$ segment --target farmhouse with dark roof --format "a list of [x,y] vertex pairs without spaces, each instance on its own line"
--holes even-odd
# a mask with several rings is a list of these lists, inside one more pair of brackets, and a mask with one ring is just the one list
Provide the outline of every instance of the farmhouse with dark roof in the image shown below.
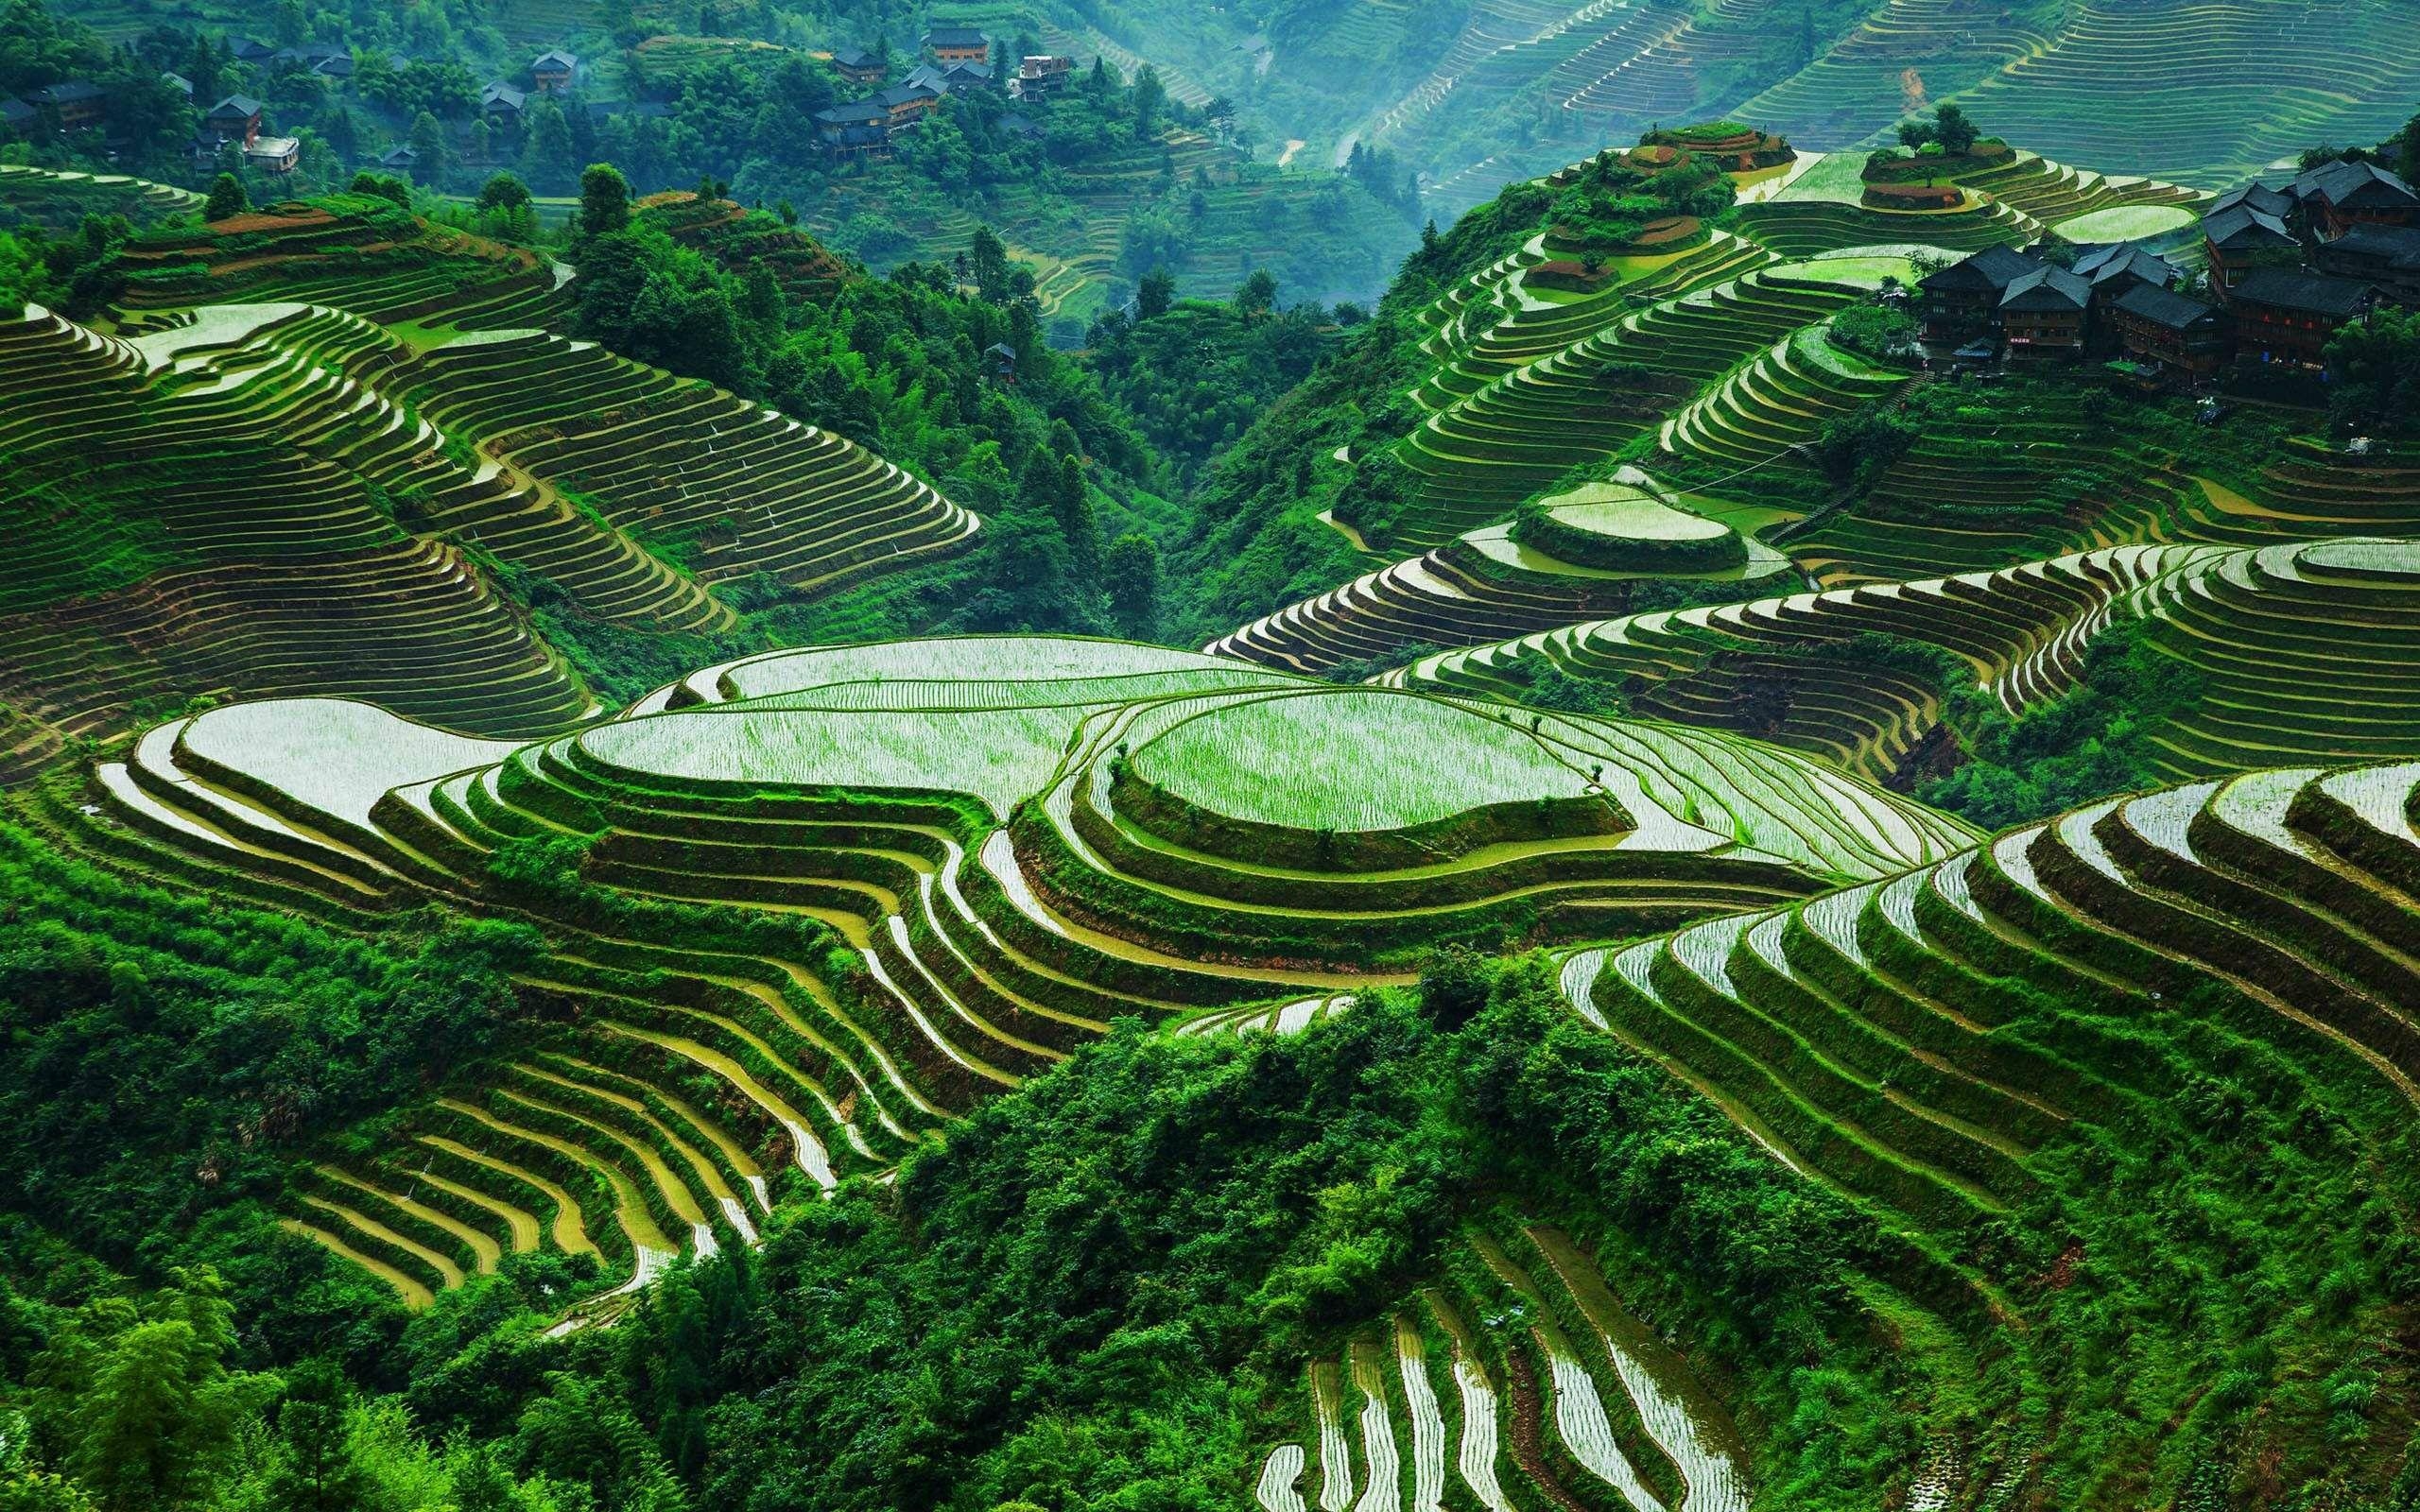
[[990,38],[979,29],[962,26],[937,26],[926,32],[922,39],[924,48],[937,61],[944,63],[960,62],[985,62],[990,57]]
[[2366,316],[2375,303],[2377,291],[2366,283],[2296,269],[2266,268],[2254,271],[2231,291],[2229,304],[2234,319],[2239,361],[2290,364],[2314,369],[2325,366],[2325,345],[2344,326]]

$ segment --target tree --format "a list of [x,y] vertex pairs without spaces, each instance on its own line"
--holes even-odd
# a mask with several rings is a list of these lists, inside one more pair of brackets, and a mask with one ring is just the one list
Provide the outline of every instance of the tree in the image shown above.
[[1274,307],[1278,286],[1274,275],[1265,268],[1255,268],[1247,277],[1237,290],[1234,301],[1236,308],[1250,321],[1255,321],[1269,315]]
[[555,193],[568,186],[574,177],[577,163],[569,124],[562,109],[550,98],[541,98],[532,108],[522,156],[523,168],[530,180]]
[[250,208],[248,195],[241,180],[234,174],[222,172],[217,177],[208,197],[204,211],[204,220],[214,222],[226,219],[243,213]]
[[387,199],[400,207],[408,209],[410,205],[410,189],[403,180],[395,177],[364,170],[355,173],[348,185],[348,191],[353,194],[373,196]]
[[415,154],[415,177],[422,182],[433,185],[441,184],[452,166],[453,155],[445,131],[436,116],[428,111],[423,109],[415,118],[407,137],[407,144]]
[[1080,458],[1071,453],[1059,458],[1058,480],[1053,512],[1069,545],[1070,565],[1079,584],[1091,584],[1098,579],[1101,564],[1101,548],[1098,523]]
[[579,230],[591,238],[623,231],[631,222],[631,188],[619,169],[608,163],[592,163],[580,175],[580,195]]
[[2420,427],[2420,311],[2380,310],[2368,320],[2346,325],[2326,343],[2325,355],[2331,376],[2331,416],[2342,429],[2410,430]]
[[1149,536],[1131,532],[1120,536],[1109,548],[1104,557],[1102,572],[1113,620],[1121,634],[1136,640],[1153,640],[1159,631],[1161,562],[1157,545]]
[[1970,151],[1980,136],[1979,129],[1968,118],[1961,107],[1953,103],[1943,103],[1935,108],[1934,140],[1938,141],[1947,155],[1963,155]]
[[491,176],[482,186],[475,202],[476,208],[483,211],[502,209],[516,209],[529,204],[533,196],[523,181],[510,172],[499,172]]
[[1137,291],[1137,319],[1148,320],[1165,315],[1172,308],[1175,295],[1175,279],[1165,267],[1155,267],[1140,281]]
[[233,1445],[255,1382],[227,1372],[223,1360],[233,1345],[232,1314],[215,1273],[175,1273],[175,1284],[142,1309],[119,1297],[89,1303],[36,1364],[35,1372],[55,1434],[65,1446],[64,1466],[106,1512],[144,1512],[190,1504],[207,1491],[214,1469]]
[[1897,137],[1902,146],[1912,149],[1937,144],[1945,155],[1964,155],[1980,137],[1979,129],[1957,104],[1945,103],[1934,108],[1931,121],[1912,120],[1902,122],[1897,129]]
[[979,298],[996,302],[1006,296],[1008,282],[1008,260],[1004,245],[999,238],[987,225],[977,225],[970,244],[970,261],[973,277]]
[[2420,180],[2420,114],[2415,114],[2396,135],[2380,145],[2378,156],[2388,162],[2396,173],[2408,180]]
[[276,1412],[279,1461],[268,1486],[270,1503],[281,1512],[352,1512],[362,1505],[365,1480],[348,1453],[347,1415],[353,1393],[339,1367],[325,1359],[304,1361],[288,1377],[287,1394]]
[[1138,72],[1132,92],[1134,113],[1134,129],[1137,140],[1147,139],[1152,135],[1158,116],[1167,105],[1167,92],[1154,66],[1147,63]]

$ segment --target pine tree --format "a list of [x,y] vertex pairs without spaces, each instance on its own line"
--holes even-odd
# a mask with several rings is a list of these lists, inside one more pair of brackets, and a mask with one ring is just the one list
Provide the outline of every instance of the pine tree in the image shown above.
[[1155,542],[1149,537],[1135,532],[1120,536],[1106,551],[1103,565],[1103,577],[1113,620],[1121,634],[1136,640],[1153,640],[1159,632],[1161,558]]
[[351,1388],[339,1369],[330,1361],[316,1359],[303,1362],[288,1375],[287,1394],[276,1412],[280,1459],[268,1487],[269,1503],[281,1512],[352,1512],[362,1505],[366,1486],[362,1474],[348,1453],[346,1416],[352,1400]]
[[1080,586],[1098,581],[1101,558],[1099,531],[1081,461],[1077,455],[1069,455],[1061,457],[1053,513],[1069,546],[1070,569]]

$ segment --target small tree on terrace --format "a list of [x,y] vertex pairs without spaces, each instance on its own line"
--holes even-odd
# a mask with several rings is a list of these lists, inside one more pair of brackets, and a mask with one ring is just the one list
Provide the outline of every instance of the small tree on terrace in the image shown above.
[[590,237],[620,232],[628,227],[631,216],[631,193],[628,181],[614,164],[593,163],[580,175],[580,231]]
[[1935,139],[1940,142],[1945,153],[1962,156],[1970,151],[1980,136],[1979,129],[1966,116],[1962,108],[1951,102],[1935,107]]
[[1267,317],[1274,307],[1278,286],[1274,275],[1265,268],[1254,268],[1237,289],[1234,301],[1236,308],[1248,321],[1256,321]]
[[408,134],[407,143],[415,154],[414,170],[415,178],[424,184],[441,185],[452,165],[453,154],[444,129],[434,114],[423,110],[416,117]]
[[1159,632],[1161,563],[1158,550],[1152,539],[1138,532],[1121,535],[1104,553],[1103,576],[1113,620],[1121,633],[1136,640],[1150,640]]
[[1921,148],[1927,145],[1938,145],[1945,155],[1962,155],[1969,152],[1980,136],[1979,129],[1958,105],[1945,103],[1935,107],[1931,121],[1918,119],[1902,122],[1897,129],[1898,141],[1909,148]]
[[239,178],[232,173],[223,172],[218,175],[207,198],[204,213],[204,220],[216,222],[241,214],[250,208],[248,195]]
[[1156,266],[1140,281],[1137,291],[1137,319],[1147,320],[1165,315],[1172,308],[1176,288],[1174,277],[1163,266]]

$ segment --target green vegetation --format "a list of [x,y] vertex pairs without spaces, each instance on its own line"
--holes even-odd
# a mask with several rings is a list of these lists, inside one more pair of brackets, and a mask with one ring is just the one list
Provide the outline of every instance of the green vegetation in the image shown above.
[[1949,678],[1944,695],[1954,699],[1946,719],[1963,756],[1951,775],[1918,790],[1926,802],[1960,815],[1987,831],[2040,819],[2113,794],[2145,791],[2167,779],[2166,763],[2152,738],[2160,726],[2192,711],[2209,694],[2206,678],[2159,652],[2157,639],[2142,621],[2129,621],[2095,636],[2074,689],[2013,719],[1996,700]]
[[[461,198],[364,172],[340,192],[270,193],[231,152],[183,191],[57,166],[0,172],[0,462],[28,507],[0,595],[0,1509],[2408,1508],[2420,1483],[2408,1318],[2420,1306],[2420,480],[2400,436],[2416,335],[2389,315],[2338,338],[2325,414],[2291,385],[2202,407],[2097,362],[1981,376],[1921,369],[1903,288],[1960,251],[2190,215],[2203,197],[2174,183],[2066,167],[1980,130],[2026,114],[2005,82],[2073,94],[2079,38],[2158,35],[2174,18],[2070,15],[2022,0],[1988,36],[1934,1],[1820,0],[1780,25],[1728,1],[1081,11],[458,7],[267,20],[287,43],[356,30],[455,60],[400,66],[364,49],[354,84],[110,23],[164,60],[311,120],[298,189],[331,190],[348,98],[372,99]],[[1005,100],[959,90],[888,162],[828,159],[797,129],[838,92],[817,45],[965,20],[1000,54],[1090,45],[1110,62],[1009,123]],[[1494,173],[1552,169],[1421,236],[1375,305],[1361,265],[1303,231],[1381,216],[1409,244],[1407,164],[1503,127]],[[664,107],[469,105],[460,57],[510,59],[528,27],[594,49],[584,87]],[[1838,141],[1923,89],[1904,152],[1825,157],[1737,120],[1663,128],[1754,94]],[[2209,159],[2368,107],[2286,90],[2230,100]],[[1356,59],[1327,139],[1249,163],[1309,65]],[[0,83],[96,45],[27,0],[1,12]],[[2370,0],[2327,0],[2343,65],[2366,90],[2402,77]],[[1653,125],[1634,148],[1567,154],[1556,131]],[[38,153],[59,165],[86,146],[43,121]]]
[[1639,489],[1620,484],[1592,484],[1539,500],[1525,509],[1512,527],[1513,539],[1560,559],[1583,566],[1645,573],[1703,572],[1744,564],[1747,552],[1737,533],[1724,524],[1668,507]]

